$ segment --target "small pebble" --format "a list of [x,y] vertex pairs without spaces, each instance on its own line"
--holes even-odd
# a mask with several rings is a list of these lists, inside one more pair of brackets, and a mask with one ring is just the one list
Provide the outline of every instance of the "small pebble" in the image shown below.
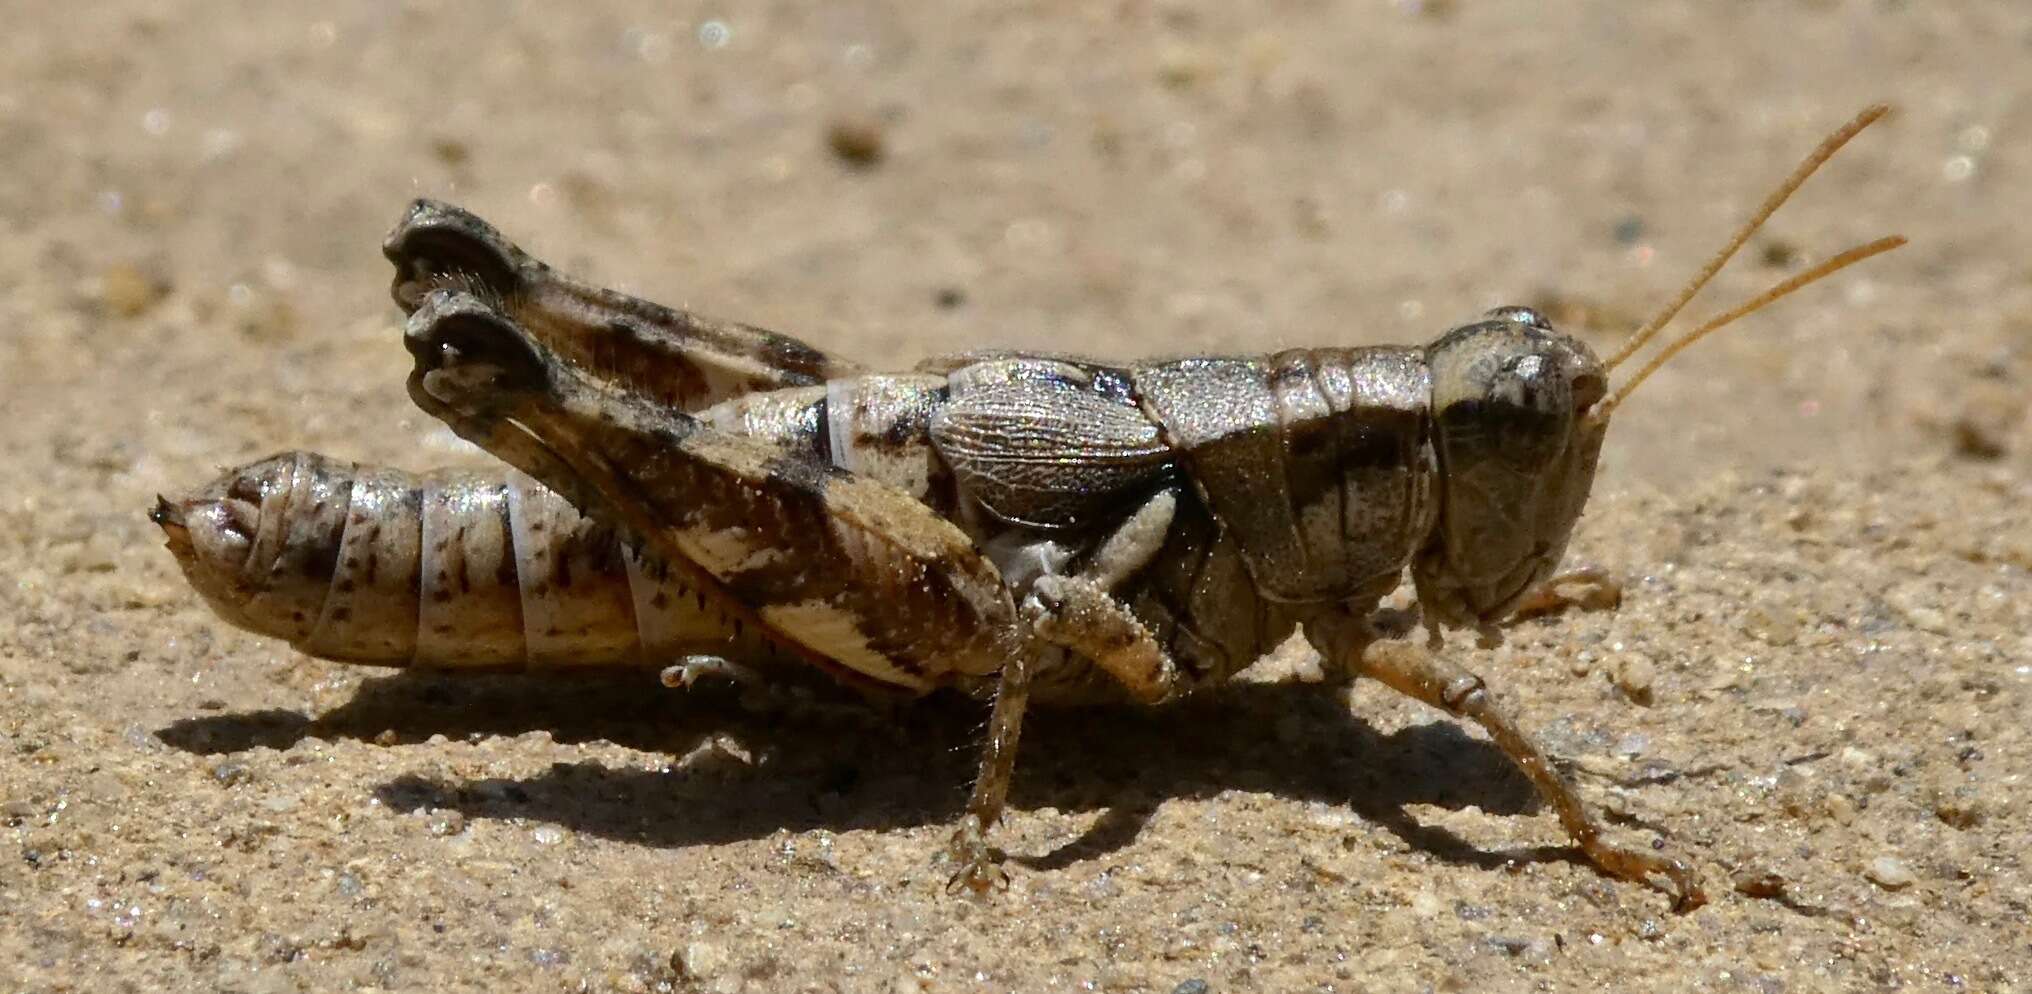
[[455,836],[465,830],[466,823],[465,815],[456,810],[432,809],[426,817],[426,827],[431,835],[441,837]]
[[1909,608],[1905,613],[1908,621],[1916,627],[1924,631],[1936,634],[1948,634],[1948,625],[1945,615],[1937,609],[1925,606]]
[[1783,605],[1773,604],[1753,603],[1745,610],[1740,625],[1746,633],[1771,646],[1785,646],[1795,642],[1800,632],[1800,625],[1795,612]]
[[879,164],[886,156],[886,137],[882,124],[875,119],[863,117],[844,117],[833,121],[826,133],[826,141],[829,148],[837,158],[852,166],[865,169]]
[[1831,792],[1824,798],[1823,807],[1826,815],[1838,824],[1845,826],[1852,824],[1858,811],[1855,801],[1845,794],[1837,792]]
[[1766,267],[1782,269],[1794,266],[1801,255],[1798,246],[1781,239],[1773,239],[1763,243],[1758,252],[1759,261]]
[[2009,383],[1979,380],[1962,385],[1959,406],[1950,424],[1956,454],[1970,459],[1990,461],[1999,459],[2011,452],[2013,437],[2026,423],[2028,409],[2022,388]]
[[1181,982],[1173,988],[1172,994],[1209,994],[1211,988],[1206,980],[1198,978],[1192,978]]
[[1958,829],[1968,829],[1976,826],[1984,819],[1980,796],[1971,788],[1958,788],[1953,791],[1940,794],[1934,798],[1932,806],[1935,816],[1943,823]]
[[725,972],[730,962],[727,952],[717,945],[703,941],[696,941],[688,944],[672,956],[671,967],[678,977],[693,980],[707,980]]
[[1614,673],[1614,684],[1632,702],[1649,707],[1653,702],[1653,685],[1656,673],[1655,666],[1648,657],[1637,655],[1625,655],[1618,660]]
[[1444,911],[1445,906],[1436,893],[1429,889],[1421,889],[1414,894],[1410,901],[1410,906],[1414,913],[1422,917],[1432,917]]
[[532,831],[532,836],[537,843],[544,845],[554,845],[563,841],[566,836],[565,830],[553,825],[546,825],[538,827]]
[[430,146],[433,156],[444,165],[455,167],[465,165],[472,155],[469,146],[456,138],[440,137],[432,141]]
[[1781,898],[1786,894],[1787,882],[1783,876],[1773,871],[1752,869],[1738,873],[1732,880],[1732,885],[1735,891],[1750,897],[1765,898]]
[[101,303],[108,312],[123,318],[137,317],[149,311],[170,292],[171,286],[168,280],[158,275],[153,275],[130,263],[120,263],[109,267],[101,274],[100,283]]
[[1870,880],[1886,890],[1901,890],[1917,882],[1917,876],[1903,860],[1893,856],[1879,856],[1868,863],[1864,870],[1864,875]]

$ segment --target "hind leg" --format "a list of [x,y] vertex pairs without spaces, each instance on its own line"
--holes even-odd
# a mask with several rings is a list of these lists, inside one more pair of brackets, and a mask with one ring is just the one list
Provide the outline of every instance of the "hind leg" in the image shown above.
[[411,395],[460,433],[566,494],[591,515],[616,521],[661,558],[696,567],[737,607],[841,676],[917,693],[965,679],[992,678],[998,686],[979,776],[954,839],[955,886],[986,888],[1001,876],[985,834],[1002,815],[1029,693],[1034,643],[998,571],[957,527],[901,491],[748,438],[721,433],[682,412],[630,393],[604,389],[590,374],[558,358],[497,310],[471,296],[437,292],[409,322],[408,344],[417,361]]
[[423,309],[433,292],[457,290],[483,300],[564,361],[594,372],[604,383],[686,411],[695,411],[733,396],[780,387],[811,385],[856,371],[853,364],[826,355],[788,336],[670,308],[567,277],[524,252],[483,219],[450,204],[421,200],[412,203],[382,246],[395,271],[391,294],[406,314]]

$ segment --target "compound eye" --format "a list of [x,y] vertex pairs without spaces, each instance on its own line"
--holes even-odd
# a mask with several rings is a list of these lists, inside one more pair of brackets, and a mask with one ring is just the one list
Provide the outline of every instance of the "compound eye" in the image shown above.
[[1534,308],[1520,305],[1507,305],[1492,309],[1485,314],[1485,318],[1492,320],[1505,321],[1547,331],[1552,330],[1552,325],[1546,317]]
[[1541,354],[1526,354],[1515,358],[1505,365],[1503,372],[1492,385],[1491,399],[1515,409],[1546,414],[1557,414],[1559,387],[1556,370],[1551,360]]

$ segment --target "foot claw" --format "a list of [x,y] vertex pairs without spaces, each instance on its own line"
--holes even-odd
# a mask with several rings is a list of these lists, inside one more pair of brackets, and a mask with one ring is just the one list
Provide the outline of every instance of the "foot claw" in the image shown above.
[[946,893],[956,895],[965,890],[977,894],[983,894],[990,890],[1007,890],[1011,879],[1002,866],[1003,854],[986,845],[984,830],[978,817],[968,814],[956,829],[949,845],[949,853],[957,868],[947,882]]
[[[1604,872],[1621,879],[1650,886],[1672,896],[1674,913],[1689,913],[1708,902],[1692,868],[1678,858],[1597,843],[1582,848],[1593,863]],[[1660,876],[1667,882],[1662,885],[1657,881]]]

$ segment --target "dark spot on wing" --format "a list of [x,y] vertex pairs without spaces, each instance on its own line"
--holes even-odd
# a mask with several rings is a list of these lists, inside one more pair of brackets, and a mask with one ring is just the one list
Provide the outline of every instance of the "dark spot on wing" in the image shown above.
[[770,366],[798,376],[802,380],[796,385],[810,385],[822,382],[830,365],[828,358],[821,352],[796,339],[763,329],[749,328],[760,339],[762,356]]

